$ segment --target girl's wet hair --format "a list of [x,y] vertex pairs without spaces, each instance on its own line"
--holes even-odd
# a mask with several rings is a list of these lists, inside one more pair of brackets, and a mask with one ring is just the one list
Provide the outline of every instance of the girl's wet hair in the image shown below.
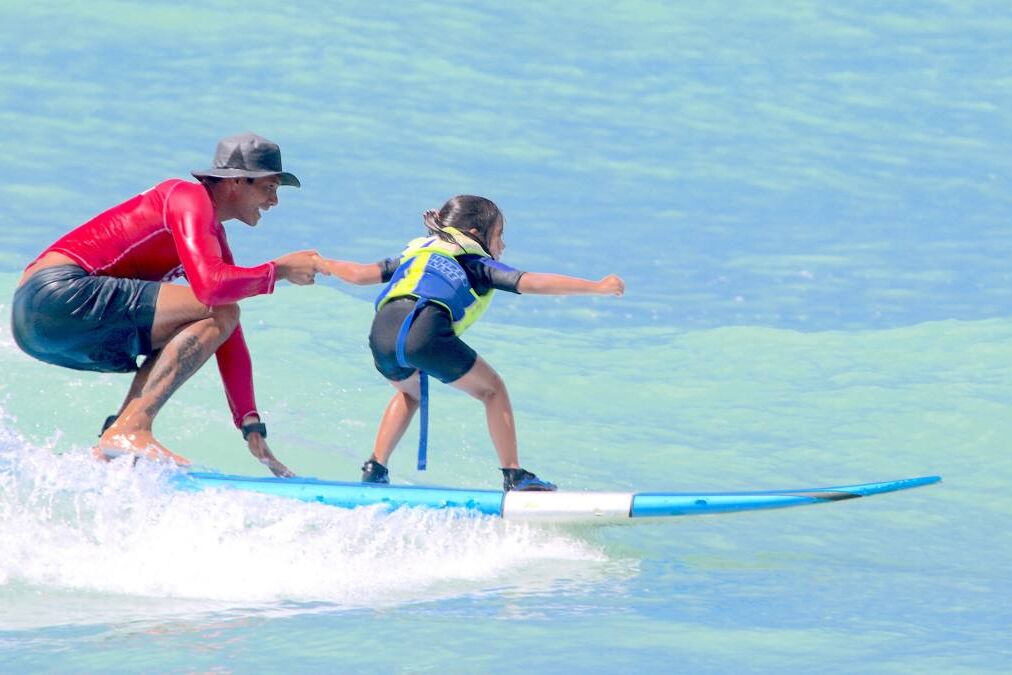
[[[444,227],[452,227],[475,239],[485,250],[489,252],[489,240],[497,224],[504,223],[503,215],[494,202],[482,197],[470,195],[457,195],[448,200],[438,211],[434,209],[427,210],[423,215],[423,221],[428,231],[447,241],[453,242],[453,237],[444,231]],[[477,230],[476,234],[468,231],[472,228]]]

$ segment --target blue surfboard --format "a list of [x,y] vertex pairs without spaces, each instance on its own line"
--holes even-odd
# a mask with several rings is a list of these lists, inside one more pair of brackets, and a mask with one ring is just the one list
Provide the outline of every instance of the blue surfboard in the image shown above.
[[515,520],[536,520],[562,522],[629,522],[666,517],[712,514],[814,505],[915,488],[940,482],[940,476],[929,476],[847,486],[743,492],[583,492],[569,491],[547,492],[504,492],[497,490],[373,484],[321,480],[313,478],[260,478],[201,472],[178,474],[174,479],[176,487],[186,490],[235,489],[345,508],[378,505],[391,509],[402,507],[421,507],[437,509],[457,509]]

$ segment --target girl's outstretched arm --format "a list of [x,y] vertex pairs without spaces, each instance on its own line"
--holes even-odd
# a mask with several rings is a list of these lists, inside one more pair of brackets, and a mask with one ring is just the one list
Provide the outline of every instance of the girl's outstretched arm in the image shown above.
[[624,281],[616,275],[609,275],[597,281],[556,274],[526,272],[520,278],[517,289],[520,293],[529,294],[564,295],[589,294],[612,295],[620,296],[624,293],[625,287]]
[[377,263],[361,263],[328,259],[324,259],[323,264],[330,274],[346,282],[359,285],[365,285],[381,283],[382,279],[382,272],[381,265]]

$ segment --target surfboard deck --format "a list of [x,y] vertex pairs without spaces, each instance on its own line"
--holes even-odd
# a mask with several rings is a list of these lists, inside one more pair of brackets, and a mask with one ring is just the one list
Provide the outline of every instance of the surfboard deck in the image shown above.
[[846,486],[739,492],[583,492],[569,491],[547,492],[504,492],[496,490],[403,485],[382,485],[303,478],[250,477],[204,472],[188,472],[174,477],[176,487],[184,490],[235,489],[345,508],[379,505],[392,509],[403,507],[421,507],[437,509],[461,509],[507,519],[564,522],[618,522],[677,516],[702,515],[813,505],[915,488],[940,482],[941,476],[928,476]]

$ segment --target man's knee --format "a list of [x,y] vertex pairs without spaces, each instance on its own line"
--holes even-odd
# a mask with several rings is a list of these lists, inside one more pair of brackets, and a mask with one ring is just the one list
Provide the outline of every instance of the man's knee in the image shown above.
[[212,317],[225,334],[231,334],[239,324],[240,314],[239,304],[223,305],[212,307]]

